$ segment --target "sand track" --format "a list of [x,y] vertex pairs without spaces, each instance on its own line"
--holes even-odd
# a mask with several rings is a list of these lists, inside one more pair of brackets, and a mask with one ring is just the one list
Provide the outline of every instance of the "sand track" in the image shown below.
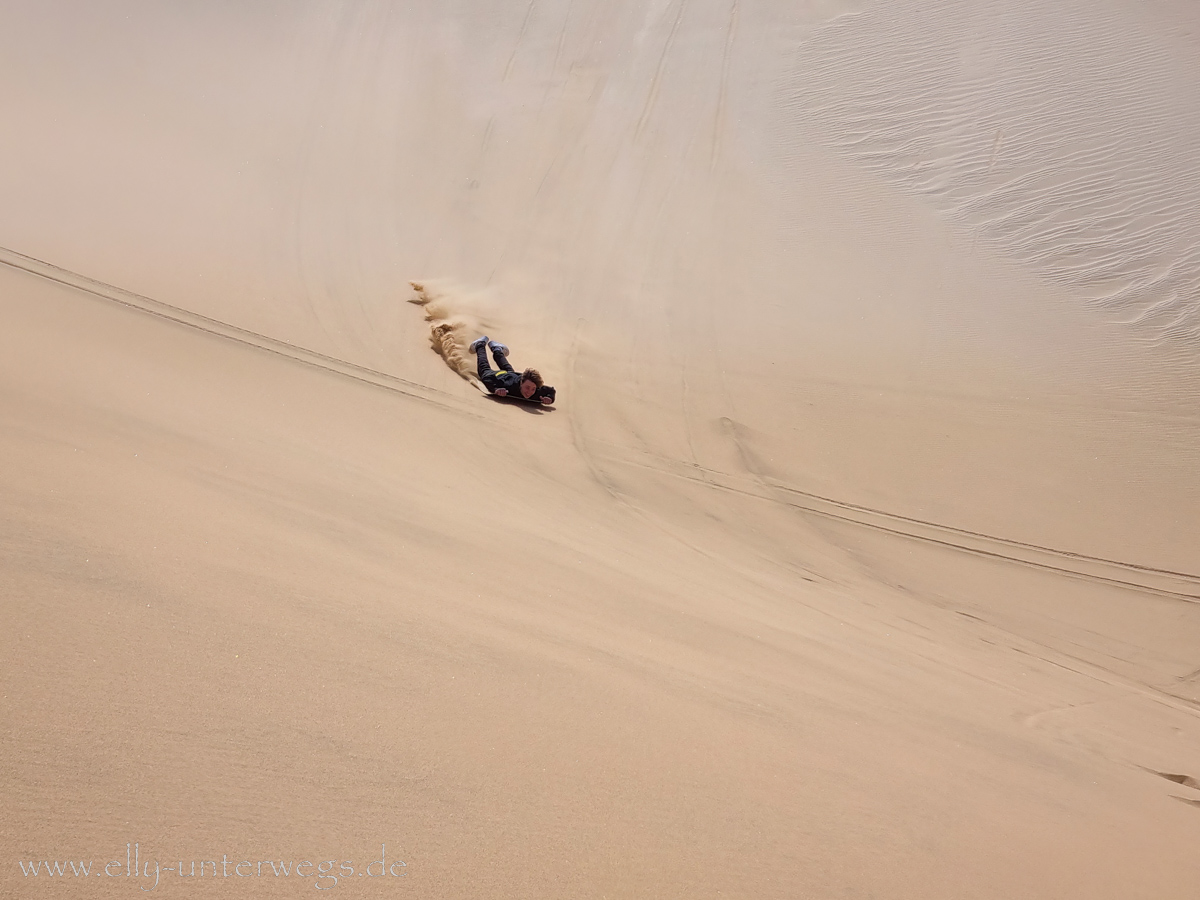
[[452,402],[448,392],[290,344],[111,285],[0,246],[0,263],[77,290],[97,298],[120,304],[214,336],[229,340],[417,399],[463,410],[464,406]]
[[1062,575],[1146,592],[1189,602],[1200,602],[1200,575],[1169,570],[1048,547],[918,519],[815,494],[767,478],[759,479],[762,490],[753,492],[729,474],[680,460],[639,461],[608,455],[605,460],[623,464],[647,467],[720,489],[780,502],[803,512],[861,526],[894,536],[932,543],[967,553],[1046,570]]

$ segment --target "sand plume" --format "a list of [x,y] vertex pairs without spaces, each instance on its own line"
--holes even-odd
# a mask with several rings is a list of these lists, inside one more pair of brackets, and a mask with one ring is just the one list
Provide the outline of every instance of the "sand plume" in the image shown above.
[[471,307],[480,305],[479,297],[438,282],[423,282],[411,281],[411,286],[417,295],[407,301],[421,307],[430,326],[430,345],[452,370],[468,381],[477,382],[475,358],[468,349],[470,342],[481,334],[485,326],[479,315],[471,311]]

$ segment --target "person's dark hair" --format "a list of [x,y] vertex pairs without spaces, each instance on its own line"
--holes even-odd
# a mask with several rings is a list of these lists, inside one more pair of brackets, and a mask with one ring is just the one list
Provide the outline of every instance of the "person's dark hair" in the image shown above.
[[543,380],[538,370],[532,368],[528,368],[523,372],[521,377],[522,381],[527,380],[531,381],[539,388],[543,386]]

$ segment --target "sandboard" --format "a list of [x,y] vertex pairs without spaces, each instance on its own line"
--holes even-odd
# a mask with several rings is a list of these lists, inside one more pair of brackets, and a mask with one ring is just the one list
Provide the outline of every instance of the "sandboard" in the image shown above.
[[473,380],[471,382],[474,387],[487,397],[499,402],[505,402],[509,401],[521,403],[541,408],[553,408],[555,403],[545,404],[539,399],[527,399],[519,394],[507,394],[502,396],[489,392],[483,384],[477,381]]
[[554,406],[553,402],[549,404],[544,403],[539,399],[527,399],[522,396],[509,394],[504,396],[488,393],[487,396],[494,400],[501,402],[512,401],[542,408],[551,408]]

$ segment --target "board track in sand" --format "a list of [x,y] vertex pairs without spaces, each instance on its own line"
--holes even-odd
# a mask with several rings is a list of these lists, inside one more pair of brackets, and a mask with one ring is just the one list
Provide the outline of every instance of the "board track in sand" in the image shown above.
[[162,302],[88,277],[0,246],[0,263],[75,289],[93,297],[109,301],[197,330],[305,364],[419,400],[470,413],[447,392],[288,343]]

